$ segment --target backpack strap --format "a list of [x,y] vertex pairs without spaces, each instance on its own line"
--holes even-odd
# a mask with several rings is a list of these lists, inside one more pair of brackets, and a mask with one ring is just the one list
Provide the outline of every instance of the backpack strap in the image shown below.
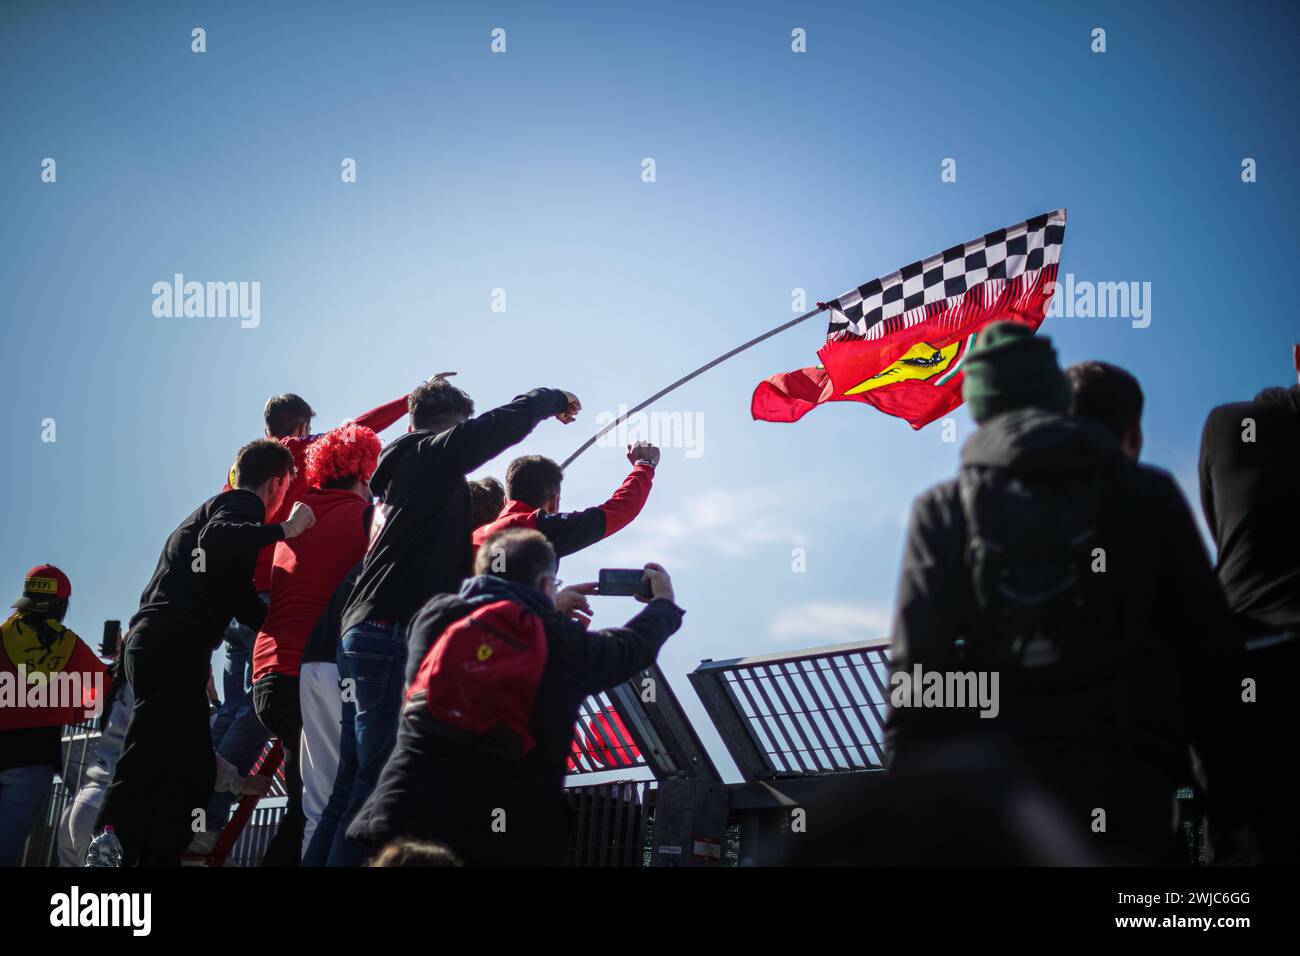
[[980,505],[980,489],[986,478],[981,469],[971,466],[960,468],[958,479],[958,492],[961,508],[964,565],[967,569],[963,619],[966,623],[959,646],[954,649],[954,656],[960,663],[971,657],[985,664],[991,651],[994,584],[1004,559],[1005,550],[989,532],[992,519]]
[[965,523],[965,558],[973,588],[975,601],[981,611],[987,612],[991,606],[992,582],[996,579],[997,567],[1004,555],[1004,550],[998,542],[987,534],[987,516],[981,517],[979,503],[980,486],[983,477],[973,466],[961,468],[958,480],[958,488],[963,518]]

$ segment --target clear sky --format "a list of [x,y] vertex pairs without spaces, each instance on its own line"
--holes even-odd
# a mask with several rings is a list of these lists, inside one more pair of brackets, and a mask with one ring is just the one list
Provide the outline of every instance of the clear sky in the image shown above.
[[[706,360],[791,317],[792,289],[819,300],[988,231],[1061,206],[1070,210],[1060,270],[1082,281],[1151,283],[1149,327],[1121,318],[1050,317],[1044,325],[1066,363],[1102,357],[1136,372],[1147,391],[1145,460],[1173,471],[1193,500],[1199,431],[1210,407],[1288,381],[1296,267],[1297,13],[1295,4],[1101,3],[671,4],[15,3],[0,4],[0,267],[3,357],[0,585],[17,594],[25,568],[52,561],[73,579],[71,625],[94,643],[104,618],[130,618],[167,532],[220,484],[238,446],[260,434],[262,402],[283,390],[307,396],[327,428],[448,369],[484,410],[536,385],[577,392],[586,411],[571,427],[547,421],[517,450],[564,458],[595,430],[597,414],[635,403]],[[812,364],[826,325],[819,319],[766,342],[674,393],[658,407],[703,422],[700,452],[666,448],[650,503],[632,528],[562,564],[566,582],[591,579],[598,568],[662,561],[673,574],[687,621],[661,660],[688,708],[700,712],[683,675],[700,661],[885,635],[908,507],[914,494],[951,474],[971,422],[959,409],[956,445],[852,402],[820,408],[795,426],[751,422],[749,394],[764,376]],[[156,318],[152,285],[178,273],[197,281],[260,282],[260,324],[244,329],[236,318]],[[619,450],[592,449],[568,471],[562,506],[599,503],[628,470]],[[598,599],[596,624],[619,624],[633,609],[625,599]],[[193,28],[205,28],[207,53],[191,52]],[[807,53],[791,52],[793,29],[806,29]],[[1106,29],[1106,53],[1091,52],[1093,28]],[[1245,157],[1256,159],[1258,182],[1241,182]],[[491,53],[492,29],[505,29],[506,53]],[[343,159],[356,159],[357,182],[341,182]],[[956,159],[957,181],[941,182],[943,159]],[[57,161],[57,182],[41,181],[43,159]],[[806,549],[806,572],[792,571],[794,548]],[[493,312],[493,289],[505,289],[506,311]],[[644,159],[654,159],[656,182],[642,181]],[[509,453],[484,470],[502,476]]]

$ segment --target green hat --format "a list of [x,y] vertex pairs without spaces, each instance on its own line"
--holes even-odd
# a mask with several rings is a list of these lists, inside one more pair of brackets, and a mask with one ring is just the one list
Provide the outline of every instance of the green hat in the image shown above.
[[1035,407],[1063,413],[1067,411],[1071,394],[1068,382],[1060,367],[1050,338],[1035,335],[1033,329],[1020,322],[1000,321],[991,324],[981,331],[964,364],[963,396],[976,423],[980,424],[1001,413],[1025,407]]

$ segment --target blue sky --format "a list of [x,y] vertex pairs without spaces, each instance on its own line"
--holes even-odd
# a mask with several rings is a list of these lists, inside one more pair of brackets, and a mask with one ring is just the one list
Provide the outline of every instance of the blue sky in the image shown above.
[[[1151,282],[1151,323],[1060,317],[1044,323],[1066,363],[1102,357],[1135,371],[1148,393],[1146,460],[1172,470],[1192,497],[1199,430],[1210,407],[1288,381],[1296,236],[1295,8],[1284,4],[1030,3],[649,5],[137,3],[27,3],[0,6],[0,277],[4,287],[0,423],[7,447],[0,577],[16,594],[27,566],[53,561],[73,578],[72,627],[94,640],[105,617],[130,618],[167,532],[220,484],[237,447],[260,433],[264,398],[288,390],[308,397],[326,428],[450,368],[483,410],[542,384],[576,391],[587,410],[574,426],[545,422],[518,450],[564,458],[595,430],[597,413],[635,403],[706,360],[791,317],[791,289],[818,300],[993,229],[1063,205],[1070,211],[1061,268],[1082,280]],[[665,399],[658,409],[701,417],[702,455],[667,448],[651,501],[633,528],[563,564],[567,582],[593,578],[597,568],[661,560],[673,574],[688,621],[661,658],[680,695],[699,713],[683,675],[699,661],[885,635],[910,498],[951,473],[971,423],[959,409],[957,445],[853,403],[824,407],[794,426],[751,422],[748,396],[762,377],[812,363],[825,326],[818,319],[749,351]],[[191,280],[261,282],[261,324],[245,330],[235,319],[155,318],[151,286],[179,272]],[[628,468],[617,449],[596,447],[569,469],[562,500],[569,508],[602,501]],[[609,597],[597,603],[597,624],[619,623],[632,608]],[[191,53],[192,28],[207,30],[207,53]],[[790,52],[793,28],[806,29],[808,53]],[[344,157],[357,160],[357,183],[339,181]],[[1107,52],[1090,52],[1092,28],[1107,30]],[[1241,182],[1242,158],[1257,160],[1258,182]],[[489,52],[495,27],[506,29],[507,53]],[[940,182],[940,162],[957,160],[957,182]],[[57,183],[40,181],[44,158],[57,160]],[[806,548],[807,572],[791,571],[793,548]],[[490,310],[495,288],[506,289],[506,312]],[[644,158],[655,159],[657,181],[641,181]],[[55,419],[58,441],[42,442],[44,419]],[[484,471],[502,475],[509,453]]]

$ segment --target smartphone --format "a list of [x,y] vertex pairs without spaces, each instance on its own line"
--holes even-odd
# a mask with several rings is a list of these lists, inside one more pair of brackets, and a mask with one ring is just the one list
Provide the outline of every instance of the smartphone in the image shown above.
[[121,622],[117,620],[108,620],[104,622],[102,645],[103,656],[111,660],[115,657],[121,632]]
[[649,582],[644,576],[644,569],[600,569],[598,576],[598,594],[604,596],[640,596],[650,598],[652,594]]

